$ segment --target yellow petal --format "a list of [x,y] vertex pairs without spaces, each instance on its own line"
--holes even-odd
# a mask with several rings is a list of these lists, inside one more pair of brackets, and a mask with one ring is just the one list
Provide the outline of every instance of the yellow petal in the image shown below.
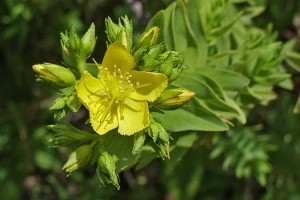
[[128,98],[124,100],[124,105],[119,107],[118,110],[118,117],[119,125],[118,132],[123,135],[131,135],[137,132],[142,130],[148,126],[149,126],[149,114],[148,105],[147,101],[136,101],[129,98]]
[[[109,110],[109,112],[103,119],[102,118],[103,116],[104,115],[99,115],[96,113],[90,112],[90,120],[93,128],[98,134],[102,135],[113,129],[117,128],[118,125],[117,114],[116,110]],[[101,113],[103,111],[102,109]],[[102,119],[102,121],[100,120]]]
[[102,65],[110,70],[111,70],[115,69],[112,67],[116,66],[116,67],[121,69],[121,71],[127,71],[135,67],[136,63],[133,57],[128,53],[123,45],[116,43],[114,43],[109,46],[106,52],[103,60]]
[[132,75],[131,82],[136,84],[137,85],[136,90],[129,95],[131,99],[140,100],[145,100],[153,102],[154,101],[160,96],[163,90],[167,87],[168,81],[167,77],[165,75],[158,73],[154,73],[148,72],[131,70],[130,73]]
[[90,112],[90,121],[94,130],[101,135],[117,127],[118,125],[116,110],[118,109],[113,106],[115,106],[113,101],[108,102],[102,97],[100,93],[101,89],[104,89],[100,81],[92,76],[89,72],[84,72],[79,82],[76,87],[78,96],[81,101]]
[[96,78],[92,76],[89,72],[85,71],[82,76],[76,87],[78,97],[85,106],[86,108],[90,110],[92,108],[91,105],[91,104],[95,104],[92,102],[96,102],[99,101],[99,96],[97,95],[103,87],[100,81]]

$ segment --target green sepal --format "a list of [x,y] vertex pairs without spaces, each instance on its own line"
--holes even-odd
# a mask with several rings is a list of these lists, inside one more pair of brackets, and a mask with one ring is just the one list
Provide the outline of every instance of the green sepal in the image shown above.
[[140,131],[136,133],[135,132],[133,139],[133,145],[132,154],[134,155],[140,152],[142,148],[144,145],[146,138],[146,136],[145,131]]
[[63,98],[58,98],[54,101],[53,105],[48,109],[52,110],[56,110],[63,109],[65,107],[66,103],[66,100],[63,96]]
[[90,57],[94,50],[96,43],[97,37],[96,39],[95,32],[95,27],[94,23],[92,23],[87,31],[83,36],[81,39],[81,44],[83,49],[85,53],[86,58],[89,57]]
[[80,108],[82,104],[78,98],[76,94],[77,93],[73,93],[73,94],[69,96],[66,100],[66,104],[70,110],[70,111],[74,113],[78,111]]
[[64,165],[62,169],[66,171],[67,173],[71,173],[76,170],[84,167],[91,164],[90,162],[92,157],[94,144],[93,142],[92,144],[84,145],[81,146],[71,153],[67,161]]
[[119,190],[120,188],[119,181],[119,177],[117,173],[116,172],[116,167],[115,162],[112,156],[108,154],[109,153],[105,151],[101,153],[100,154],[98,161],[98,165],[96,170],[98,178],[101,184],[103,185],[111,183]]

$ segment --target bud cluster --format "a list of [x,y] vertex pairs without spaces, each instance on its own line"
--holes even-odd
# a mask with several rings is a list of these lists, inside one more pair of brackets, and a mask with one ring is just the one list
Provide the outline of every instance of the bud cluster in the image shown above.
[[62,55],[64,64],[72,70],[78,78],[86,69],[86,62],[87,58],[89,58],[94,50],[95,45],[96,43],[95,28],[94,24],[91,24],[90,28],[88,30],[83,36],[82,38],[79,37],[74,27],[72,27],[70,32],[61,33],[61,41]]

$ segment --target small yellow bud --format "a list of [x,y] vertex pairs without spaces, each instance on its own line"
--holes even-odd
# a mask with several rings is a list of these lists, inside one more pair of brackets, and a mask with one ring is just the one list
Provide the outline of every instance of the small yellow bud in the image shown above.
[[195,95],[195,93],[191,91],[185,89],[179,88],[175,88],[177,89],[172,89],[164,91],[160,98],[158,100],[156,106],[161,109],[167,110],[171,110],[176,109],[182,106],[192,99]]
[[38,77],[46,81],[54,84],[58,86],[65,87],[75,84],[76,80],[76,79],[73,73],[68,69],[59,65],[51,64],[45,63],[47,64],[38,64],[33,66],[33,70],[38,74]]

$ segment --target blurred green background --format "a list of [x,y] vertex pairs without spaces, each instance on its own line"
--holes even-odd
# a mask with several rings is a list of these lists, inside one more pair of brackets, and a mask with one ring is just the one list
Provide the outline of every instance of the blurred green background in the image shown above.
[[[210,160],[208,156],[212,149],[201,147],[191,149],[180,164],[173,169],[166,168],[163,162],[157,160],[141,171],[127,171],[121,174],[121,190],[119,191],[112,187],[99,188],[93,169],[80,171],[69,177],[60,169],[67,158],[67,149],[54,150],[49,148],[46,141],[50,134],[44,125],[54,124],[53,115],[48,109],[53,99],[54,92],[47,86],[36,82],[31,66],[45,61],[53,63],[59,63],[61,59],[60,46],[60,32],[75,26],[79,33],[83,33],[93,21],[96,25],[97,45],[93,57],[102,57],[105,48],[104,18],[109,16],[114,20],[125,14],[132,18],[136,34],[141,32],[151,17],[158,11],[167,7],[173,1],[169,0],[143,0],[139,1],[131,0],[63,0],[0,0],[0,81],[0,194],[0,199],[138,199],[287,199],[300,199],[300,117],[292,113],[300,87],[299,74],[294,72],[293,79],[296,87],[292,92],[276,90],[279,98],[267,107],[258,107],[252,111],[249,124],[264,124],[263,132],[271,137],[271,142],[278,148],[270,154],[273,170],[269,177],[267,187],[261,187],[252,179],[238,179],[229,171],[225,172],[221,169],[219,160]],[[263,27],[272,22],[279,33],[279,38],[282,42],[297,38],[297,32],[293,24],[293,20],[296,14],[300,12],[300,0],[257,0],[258,3],[266,6],[266,10],[261,17],[256,18],[256,24]]]

